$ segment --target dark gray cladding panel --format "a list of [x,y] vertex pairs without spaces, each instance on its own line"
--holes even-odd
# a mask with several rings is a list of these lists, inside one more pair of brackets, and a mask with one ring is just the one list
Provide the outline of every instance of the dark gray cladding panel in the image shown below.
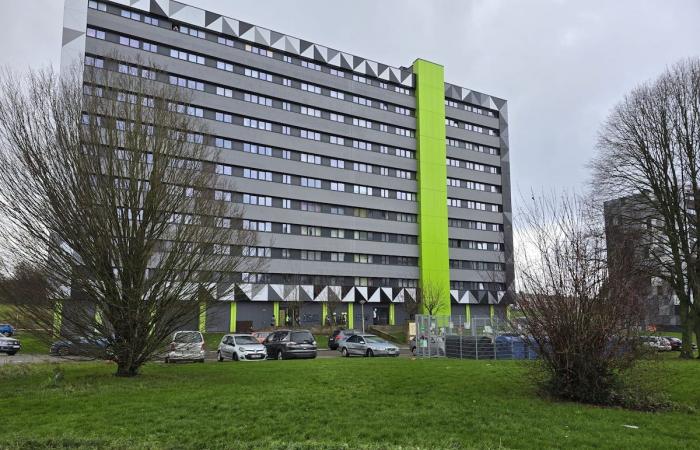
[[228,332],[230,329],[230,302],[214,302],[208,305],[207,304],[206,317],[206,331],[211,332]]
[[269,327],[273,316],[273,302],[257,302],[239,301],[237,305],[236,317],[237,323],[244,322],[252,322],[253,329],[260,329]]

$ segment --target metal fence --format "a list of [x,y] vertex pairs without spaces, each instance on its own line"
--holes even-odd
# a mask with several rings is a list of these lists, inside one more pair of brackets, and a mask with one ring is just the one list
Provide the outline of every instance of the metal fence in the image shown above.
[[498,318],[472,318],[468,320],[463,316],[442,316],[416,315],[415,356],[424,358],[443,357],[466,359],[535,359],[537,355],[537,348],[534,341],[523,336],[517,326],[513,326],[508,322]]

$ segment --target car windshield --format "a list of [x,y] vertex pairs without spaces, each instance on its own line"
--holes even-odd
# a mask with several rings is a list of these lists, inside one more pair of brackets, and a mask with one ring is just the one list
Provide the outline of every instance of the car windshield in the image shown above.
[[366,342],[371,343],[385,343],[387,342],[383,339],[376,336],[363,336]]
[[198,332],[177,332],[174,338],[174,342],[179,343],[201,343],[203,339],[201,334]]
[[251,336],[236,336],[235,338],[235,342],[237,345],[254,344],[259,344],[258,340],[255,337]]
[[305,332],[292,332],[291,335],[290,340],[294,342],[305,343],[311,343],[315,340],[314,339],[310,332],[303,331]]

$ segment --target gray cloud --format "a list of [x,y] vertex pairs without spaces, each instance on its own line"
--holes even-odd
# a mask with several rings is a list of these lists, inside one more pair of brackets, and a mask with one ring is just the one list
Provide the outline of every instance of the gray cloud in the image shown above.
[[[236,1],[191,0],[187,3],[395,66],[410,65],[418,56],[445,65],[447,81],[509,100],[512,179],[515,187],[514,200],[517,207],[517,190],[573,188],[582,186],[588,179],[585,164],[591,157],[599,124],[613,105],[636,84],[654,77],[677,59],[700,54],[700,3],[694,0],[662,1],[559,1],[553,0],[519,1],[485,0],[481,1],[361,0],[334,2],[323,0]],[[59,61],[62,0],[5,0],[0,18],[0,64],[20,69],[52,63],[57,66]]]

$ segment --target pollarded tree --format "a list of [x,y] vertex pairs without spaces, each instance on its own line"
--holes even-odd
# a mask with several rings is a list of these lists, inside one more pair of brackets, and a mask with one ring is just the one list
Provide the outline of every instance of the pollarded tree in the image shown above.
[[118,376],[135,376],[141,366],[160,352],[171,333],[196,315],[204,302],[218,299],[236,272],[254,271],[259,260],[245,256],[241,248],[255,244],[256,234],[240,229],[241,208],[235,202],[235,193],[214,162],[220,156],[210,144],[200,112],[181,88],[158,81],[168,79],[157,68],[140,60],[118,65],[119,54],[103,60],[91,58],[59,76],[50,71],[32,72],[22,78],[6,72],[0,80],[0,213],[9,225],[0,229],[8,253],[42,273],[47,281],[46,301],[30,301],[18,306],[25,317],[65,338],[83,337],[83,353],[109,348],[108,357],[116,361]]

